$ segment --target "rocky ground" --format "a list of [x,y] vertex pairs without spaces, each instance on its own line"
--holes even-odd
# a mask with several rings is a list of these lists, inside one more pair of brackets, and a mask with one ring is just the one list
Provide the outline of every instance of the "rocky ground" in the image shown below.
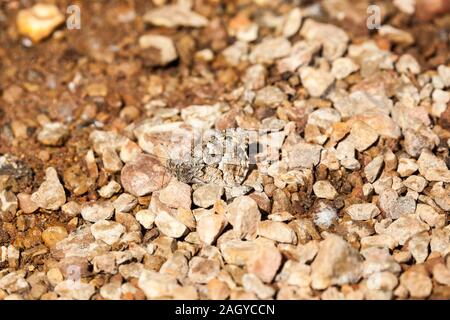
[[[450,154],[450,69],[449,58],[450,0],[401,0],[376,2],[381,13],[381,28],[367,29],[369,1],[183,0],[127,1],[45,1],[0,1],[0,299],[450,299]],[[236,127],[245,132],[258,132],[258,138],[233,142],[239,151],[230,158],[237,161],[229,166],[223,153],[217,165],[185,156],[174,159],[174,152],[191,152],[182,138],[212,127],[222,133]],[[75,4],[81,9],[81,29],[68,29],[66,7]],[[247,152],[254,145],[265,145],[253,158]],[[213,154],[215,144],[204,144]]]

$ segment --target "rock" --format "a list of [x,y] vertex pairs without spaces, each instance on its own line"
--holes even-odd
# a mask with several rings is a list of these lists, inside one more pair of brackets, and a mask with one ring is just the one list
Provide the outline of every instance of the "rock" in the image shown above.
[[67,230],[64,227],[60,226],[53,226],[45,229],[42,233],[42,239],[47,247],[52,248],[54,248],[58,242],[64,239],[68,236]]
[[308,92],[312,97],[321,97],[334,82],[334,76],[330,73],[326,71],[319,69],[315,69],[311,67],[305,67],[300,70],[300,75],[302,84]]
[[380,195],[379,201],[379,205],[381,209],[385,212],[387,217],[394,219],[396,219],[403,215],[410,214],[414,214],[416,206],[416,201],[411,196],[407,195],[403,197],[399,197],[396,191],[392,189],[388,188],[382,191]]
[[201,241],[206,244],[210,245],[215,242],[215,241],[221,233],[225,227],[227,223],[227,221],[223,215],[219,214],[214,214],[210,213],[212,214],[207,214],[200,217],[198,221],[196,230]]
[[116,151],[112,148],[104,148],[103,150],[102,157],[102,161],[104,168],[107,172],[114,173],[118,172],[122,169],[123,165],[119,156]]
[[21,10],[20,10],[17,16],[16,20],[18,31],[21,34],[30,38],[34,42],[38,42],[49,36],[59,25],[63,23],[65,19],[64,16],[55,5],[49,4],[37,4],[30,8]]
[[403,54],[399,59],[396,64],[396,68],[398,72],[403,73],[407,73],[409,72],[413,74],[419,74],[421,70],[420,67],[419,63],[417,61],[412,55],[408,54]]
[[313,125],[317,126],[324,129],[330,128],[333,124],[341,121],[341,117],[338,111],[334,109],[330,108],[321,108],[316,110],[309,114],[307,123]]
[[258,235],[278,242],[295,244],[297,241],[297,237],[293,229],[291,229],[286,223],[280,222],[267,220],[261,222],[258,224],[257,233]]
[[355,63],[354,63],[352,59],[348,58],[339,58],[335,60],[334,60],[332,65],[331,74],[338,80],[346,78],[347,76],[356,71],[359,70],[359,66]]
[[218,244],[223,257],[225,261],[229,264],[240,266],[244,266],[255,253],[257,249],[257,244],[251,241],[231,240]]
[[163,203],[173,208],[183,207],[186,208],[191,208],[191,187],[187,184],[179,181],[175,179],[171,179],[171,180],[167,186],[159,192],[159,200]]
[[417,163],[419,167],[419,171],[421,175],[425,177],[428,181],[441,181],[446,183],[450,182],[450,171],[443,160],[438,158],[434,155],[428,149],[424,149],[421,153]]
[[100,295],[104,298],[110,300],[120,300],[122,295],[121,283],[115,283],[111,282],[106,284],[100,288]]
[[373,183],[376,179],[382,167],[384,161],[383,156],[380,155],[376,157],[368,164],[366,166],[364,169],[364,172],[367,179],[370,183]]
[[154,221],[157,215],[150,210],[141,210],[137,212],[135,216],[136,220],[146,229],[150,229],[153,227]]
[[394,43],[406,46],[410,45],[414,43],[414,38],[409,32],[393,27],[389,25],[382,25],[378,30],[378,34]]
[[165,36],[149,34],[150,35],[144,35],[139,38],[139,45],[141,49],[146,50],[151,50],[150,61],[145,61],[145,63],[150,63],[151,65],[164,66],[174,61],[178,58],[178,55],[173,42],[171,38]]
[[295,145],[289,150],[287,155],[288,165],[290,169],[299,168],[297,167],[307,168],[311,168],[319,163],[321,154],[322,147],[318,145],[301,142]]
[[263,65],[259,64],[255,64],[247,68],[242,80],[246,87],[247,88],[251,90],[258,90],[264,87],[267,75],[267,71],[265,67]]
[[392,237],[395,241],[401,245],[404,245],[409,239],[418,234],[424,231],[427,231],[431,228],[425,223],[420,221],[413,216],[409,215],[404,215],[389,225],[383,233],[388,235]]
[[428,248],[430,240],[430,237],[427,232],[423,232],[414,236],[409,240],[408,244],[408,248],[411,254],[414,258],[417,264],[425,262],[425,261],[428,256],[428,252],[429,254]]
[[289,11],[285,18],[282,31],[282,35],[287,38],[291,37],[297,33],[301,25],[302,19],[302,14],[300,8],[293,8],[293,9]]
[[223,281],[216,279],[212,279],[212,280],[208,282],[207,286],[208,292],[208,298],[212,300],[224,300],[228,298],[230,294],[230,289],[227,284]]
[[255,237],[258,225],[261,219],[261,214],[259,210],[256,202],[251,198],[247,196],[242,196],[233,200],[233,202],[227,207],[226,217],[228,221],[233,227],[233,229],[238,237],[247,239],[251,239]]
[[92,234],[96,240],[100,240],[104,241],[107,245],[112,245],[117,242],[125,231],[125,227],[119,223],[105,220],[100,220],[91,225],[90,229]]
[[31,200],[31,195],[29,194],[24,193],[20,193],[16,195],[19,202],[19,206],[22,211],[27,214],[35,212],[39,207],[35,202]]
[[433,149],[435,145],[435,142],[427,136],[423,135],[419,132],[416,132],[410,129],[406,129],[408,130],[404,130],[404,135],[405,139],[404,143],[405,151],[412,157],[418,157],[424,149]]
[[189,279],[195,283],[206,284],[211,280],[217,277],[220,270],[220,261],[205,258],[196,256],[197,257],[193,257],[189,263],[189,270],[188,275]]
[[56,170],[52,167],[48,167],[45,172],[46,174],[44,182],[41,185],[38,190],[31,195],[31,200],[37,204],[41,208],[48,210],[58,210],[66,201],[66,197],[64,188],[60,182]]
[[398,280],[397,278],[393,273],[389,272],[379,272],[371,274],[367,280],[367,288],[371,290],[376,290],[391,291],[395,289],[395,286],[396,288],[398,284]]
[[10,272],[2,277],[0,280],[0,289],[5,290],[10,294],[15,293],[20,293],[25,291],[30,288],[28,283],[20,273],[16,272]]
[[290,53],[291,47],[290,41],[283,37],[278,37],[272,38],[268,37],[263,39],[260,43],[255,46],[249,56],[249,60],[253,63],[271,63],[275,60],[286,56]]
[[52,146],[61,146],[64,142],[69,132],[68,128],[66,125],[56,122],[51,122],[43,125],[43,128],[39,132],[37,138],[39,142],[45,145]]
[[411,268],[406,271],[400,276],[400,283],[407,288],[412,298],[419,298],[423,299],[428,297],[431,293],[432,289],[432,281],[428,276],[425,270],[421,270],[421,268],[417,268],[420,270],[416,270],[416,268]]
[[373,128],[362,121],[356,121],[351,124],[351,129],[349,138],[355,149],[361,152],[365,150],[371,146],[378,138],[378,134]]
[[255,106],[262,107],[276,108],[282,105],[287,99],[287,95],[276,86],[267,86],[257,91],[254,102]]
[[243,275],[242,280],[242,284],[244,288],[247,292],[251,292],[256,294],[260,299],[267,299],[271,297],[275,294],[275,290],[271,287],[267,285],[264,285],[262,281],[255,275],[253,274],[247,273]]
[[450,269],[443,264],[442,263],[438,263],[432,268],[433,277],[437,282],[445,286],[450,286]]
[[196,129],[206,130],[211,128],[217,120],[221,114],[221,104],[215,104],[213,105],[192,105],[182,109],[181,112],[181,116],[185,123]]
[[170,175],[156,158],[152,156],[144,154],[139,154],[135,159],[124,166],[121,173],[121,182],[124,189],[131,194],[137,197],[162,189],[170,180]]
[[114,213],[114,207],[112,203],[108,201],[102,202],[98,201],[96,202],[83,204],[81,208],[81,215],[84,220],[91,222],[97,222],[97,221],[110,219]]
[[397,170],[401,177],[403,177],[409,176],[418,170],[419,168],[418,164],[417,164],[415,159],[404,158],[400,158]]
[[408,188],[420,193],[421,192],[422,192],[427,185],[427,181],[422,177],[413,175],[414,176],[409,176],[405,181],[404,179],[403,184]]
[[62,212],[67,216],[70,217],[76,217],[81,211],[81,207],[77,202],[73,201],[69,201],[61,207]]
[[173,296],[175,290],[179,289],[179,286],[175,277],[149,270],[144,269],[141,274],[138,281],[138,286],[145,294],[148,299],[167,298]]
[[135,208],[138,203],[138,200],[132,195],[126,193],[122,193],[117,199],[113,201],[113,205],[114,207],[116,212],[129,212]]
[[169,237],[174,238],[178,238],[184,235],[188,232],[188,228],[169,213],[165,211],[160,211],[157,215],[154,222],[160,231]]
[[[323,56],[328,60],[332,61],[342,56],[347,49],[347,45],[349,38],[345,31],[331,24],[326,24],[317,22],[311,19],[307,19],[301,28],[300,35],[306,39],[312,41],[318,41],[322,44],[323,48]],[[330,37],[331,34],[334,37]]]
[[115,194],[120,191],[121,187],[121,185],[115,181],[113,180],[111,180],[108,184],[100,188],[98,192],[99,192],[99,195],[104,198],[110,198]]
[[372,219],[377,216],[380,212],[380,211],[377,206],[371,203],[366,203],[362,204],[354,204],[350,206],[346,209],[346,212],[350,215],[353,220],[367,220]]
[[3,212],[9,212],[13,214],[15,214],[17,210],[18,206],[18,200],[14,193],[10,191],[4,190],[0,192],[0,210]]
[[340,237],[336,235],[331,234],[320,244],[320,248],[316,257],[311,266],[312,270],[311,275],[311,285],[313,289],[322,290],[327,288],[332,285],[339,285],[355,283],[362,277],[362,256],[344,240]]
[[442,80],[445,86],[446,87],[450,87],[450,67],[444,65],[440,65],[437,69],[438,73]]
[[78,280],[79,281],[69,280],[65,280],[59,283],[54,289],[55,293],[56,293],[62,297],[67,299],[82,300],[89,300],[95,292],[95,287],[91,284],[82,282]]
[[418,203],[416,209],[416,215],[419,216],[420,220],[424,221],[426,223],[431,227],[443,227],[445,224],[445,215],[441,214],[440,214],[432,207],[426,204]]
[[143,17],[143,21],[158,26],[172,28],[178,27],[180,26],[197,28],[206,26],[208,24],[208,20],[204,17],[192,11],[188,7],[181,5],[167,5],[148,11]]
[[203,208],[207,208],[211,206],[219,199],[220,199],[224,192],[224,188],[215,184],[205,184],[207,185],[202,185],[196,189],[193,193],[193,202],[198,206]]
[[254,274],[265,283],[271,283],[280,267],[282,259],[282,255],[281,254],[276,247],[269,245],[264,244],[259,246],[255,254],[248,260],[246,264],[248,272]]
[[313,188],[314,193],[318,198],[322,198],[332,200],[339,194],[337,192],[331,183],[327,180],[322,180],[314,183]]

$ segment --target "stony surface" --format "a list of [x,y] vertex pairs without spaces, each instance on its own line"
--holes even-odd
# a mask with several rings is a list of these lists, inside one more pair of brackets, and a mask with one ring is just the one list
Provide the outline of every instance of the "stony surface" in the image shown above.
[[68,28],[73,19],[63,1],[5,1],[0,6],[0,151],[0,300],[45,300],[244,299],[450,299],[450,231],[447,220],[450,209],[450,90],[449,42],[445,35],[449,19],[447,1],[404,0],[380,1],[382,24],[378,30],[367,30],[367,4],[343,0],[301,1],[83,1],[81,29]]

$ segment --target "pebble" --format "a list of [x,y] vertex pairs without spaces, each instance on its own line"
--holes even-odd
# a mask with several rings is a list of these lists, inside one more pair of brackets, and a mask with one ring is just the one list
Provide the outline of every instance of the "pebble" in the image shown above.
[[362,121],[356,121],[352,123],[349,137],[350,141],[356,150],[361,152],[365,150],[371,146],[378,138],[378,133],[369,125]]
[[165,211],[160,211],[162,212],[157,213],[154,223],[162,233],[169,237],[174,238],[178,238],[184,235],[188,232],[188,228],[169,213]]
[[445,286],[450,286],[450,270],[447,263],[447,268],[444,264],[440,263],[439,263],[432,268],[433,277],[437,282]]
[[27,214],[35,212],[39,208],[38,204],[31,200],[31,195],[29,194],[24,193],[20,193],[16,195],[19,203],[19,206],[22,211]]
[[[139,45],[141,49],[146,50],[148,49],[157,51],[158,53],[157,57],[153,59],[149,63],[160,66],[164,66],[176,60],[178,56],[175,46],[171,38],[165,36],[150,34],[148,35],[144,35],[139,38]],[[151,57],[154,58],[153,54]]]
[[286,16],[284,20],[283,28],[282,29],[282,36],[288,38],[295,35],[298,31],[301,25],[302,21],[302,13],[300,9],[299,8],[295,8],[291,10],[290,10],[288,14]]
[[143,17],[144,22],[150,23],[156,26],[172,28],[178,27],[180,26],[197,28],[206,26],[208,24],[208,20],[204,17],[196,12],[192,11],[187,7],[182,5],[167,5],[150,10]]
[[429,253],[428,249],[430,240],[430,235],[429,237],[428,232],[423,232],[412,237],[408,242],[408,248],[411,254],[415,260],[417,264],[424,263],[427,258]]
[[383,25],[378,29],[378,33],[380,36],[385,38],[394,43],[406,46],[410,45],[414,43],[414,38],[409,32],[393,27],[389,25]]
[[135,216],[136,220],[146,229],[151,229],[153,226],[156,216],[156,214],[150,210],[145,209],[137,212]]
[[283,102],[287,101],[287,95],[276,86],[267,86],[257,91],[254,101],[255,106],[264,107],[275,108],[283,104]]
[[45,145],[52,146],[61,146],[64,142],[68,135],[69,131],[67,126],[63,124],[56,122],[51,122],[43,125],[42,129],[39,132],[37,138],[39,142]]
[[415,298],[419,298],[423,299],[428,297],[431,293],[432,289],[432,283],[431,279],[427,275],[425,270],[416,270],[413,268],[411,268],[406,271],[400,276],[400,283],[406,287],[411,297]]
[[44,182],[40,186],[36,192],[31,195],[31,200],[35,203],[41,208],[48,210],[58,210],[66,201],[66,196],[64,188],[60,182],[56,170],[52,167],[48,167],[45,172],[46,173]]
[[420,193],[421,192],[424,190],[427,185],[427,182],[423,177],[415,175],[411,175],[406,179],[402,183],[408,188]]
[[179,181],[175,179],[171,179],[171,180],[167,186],[159,192],[159,200],[170,207],[175,208],[183,207],[186,208],[190,208],[192,203],[191,198],[191,187],[187,184]]
[[121,185],[115,181],[113,180],[111,180],[108,184],[100,188],[98,192],[101,197],[109,199],[110,198],[115,194],[121,190]]
[[88,283],[84,283],[80,281],[75,281],[68,279],[70,280],[65,280],[56,285],[54,289],[57,294],[62,297],[67,299],[82,300],[89,300],[95,292],[95,288],[92,284]]
[[192,196],[193,198],[193,203],[198,206],[204,208],[208,208],[215,204],[216,201],[221,198],[224,192],[224,187],[214,184],[206,184],[200,186],[194,191]]
[[405,158],[400,158],[398,165],[397,171],[401,177],[405,177],[409,176],[414,173],[419,169],[419,167],[415,159]]
[[293,229],[286,224],[282,222],[266,220],[260,222],[257,227],[257,234],[262,237],[263,237],[282,243],[286,243],[295,244],[297,241],[297,237]]
[[117,242],[118,242],[121,236],[125,231],[125,227],[119,223],[111,221],[101,220],[91,225],[90,229],[92,234],[96,240],[101,240],[107,244],[112,245]]
[[380,208],[385,212],[387,217],[394,219],[396,219],[401,216],[414,213],[416,208],[416,201],[412,197],[407,195],[403,197],[399,197],[396,191],[392,189],[388,188],[380,192],[379,204]]
[[233,201],[227,208],[226,217],[229,223],[233,226],[233,230],[239,238],[252,239],[256,236],[258,225],[261,219],[261,214],[258,208],[256,201],[251,198],[247,196],[240,196],[233,200]]
[[416,235],[424,231],[428,231],[430,228],[426,223],[422,222],[413,216],[409,215],[404,215],[393,222],[389,225],[383,233],[392,237],[398,244],[403,245],[411,238]]
[[146,195],[147,194],[162,189],[170,180],[170,175],[155,157],[144,154],[139,154],[135,159],[124,166],[121,173],[121,183],[124,189],[131,194],[137,197]]
[[91,222],[96,222],[102,220],[108,220],[113,216],[114,212],[114,207],[112,203],[108,201],[96,201],[98,202],[82,204],[81,209],[81,215],[84,220]]
[[419,158],[417,162],[419,169],[420,174],[428,181],[441,181],[446,183],[450,182],[450,171],[443,160],[438,158],[434,155],[428,149],[424,149],[421,153]]
[[137,198],[130,194],[124,193],[122,193],[117,199],[113,201],[113,205],[116,212],[129,212],[133,210],[136,206],[138,202]]
[[57,27],[63,23],[65,19],[64,16],[55,5],[39,3],[30,8],[21,10],[18,12],[16,20],[17,26],[19,33],[30,38],[34,42],[39,42],[50,35]]
[[2,277],[0,280],[0,289],[5,290],[10,294],[15,293],[20,293],[25,291],[30,288],[28,283],[20,273],[16,272],[10,272]]
[[225,261],[229,264],[240,266],[244,266],[255,253],[257,249],[257,244],[251,241],[229,240],[218,244],[223,257]]
[[212,105],[192,105],[182,109],[181,112],[181,116],[185,123],[196,129],[206,130],[211,128],[217,120],[221,114],[220,110],[221,108],[220,104],[216,104]]
[[346,209],[346,212],[350,215],[353,220],[367,220],[375,218],[376,216],[380,214],[380,211],[377,206],[371,203],[365,203],[361,204],[354,204],[350,206]]
[[291,49],[291,43],[284,37],[277,37],[273,38],[267,37],[269,38],[264,38],[261,42],[254,47],[249,56],[250,62],[255,63],[272,63],[276,59],[282,58],[286,56],[290,53]]
[[340,80],[345,78],[354,72],[360,69],[359,68],[359,67],[352,59],[344,57],[340,57],[333,61],[332,66],[331,73],[336,79]]
[[275,246],[267,245],[259,245],[258,249],[254,255],[248,260],[246,265],[248,272],[254,274],[265,283],[271,283],[280,267],[281,266],[282,256],[281,254]]
[[225,227],[227,223],[226,218],[221,214],[217,214],[209,213],[211,214],[206,214],[200,217],[197,223],[196,230],[201,241],[206,244],[210,245],[214,243]]
[[189,265],[188,278],[195,283],[206,284],[211,280],[216,278],[220,270],[220,262],[216,260],[196,256],[191,259]]
[[320,97],[325,94],[325,93],[330,87],[334,81],[334,77],[331,73],[321,69],[315,69],[311,67],[303,67],[300,71],[301,82],[308,92],[312,97]]
[[348,244],[345,240],[338,236],[330,233],[325,240],[321,242],[319,250],[316,257],[311,265],[311,288],[318,290],[323,290],[333,285],[339,285],[356,283],[362,277],[363,260],[360,254]]
[[426,223],[431,227],[443,227],[445,224],[445,215],[440,214],[432,207],[426,204],[420,203],[418,203],[416,209],[416,215],[419,216],[420,220],[421,220]]
[[242,284],[244,288],[247,292],[251,292],[255,294],[261,299],[267,299],[271,297],[275,294],[275,290],[270,286],[264,284],[256,275],[248,273],[247,273],[242,276]]
[[396,64],[396,68],[398,72],[403,73],[407,73],[409,72],[413,74],[419,74],[421,70],[420,67],[419,63],[417,61],[412,55],[408,54],[403,54],[399,59]]
[[383,165],[384,161],[383,155],[379,155],[374,158],[370,163],[365,166],[364,171],[366,178],[370,183],[373,183],[377,178]]
[[45,245],[50,248],[54,248],[58,242],[64,239],[68,236],[67,230],[64,227],[60,226],[53,226],[46,228],[42,233],[42,239]]
[[322,147],[318,145],[301,142],[293,146],[288,152],[287,158],[289,168],[292,169],[301,167],[304,168],[311,168],[317,165],[320,161]]
[[144,269],[140,275],[138,282],[138,286],[145,294],[148,299],[168,298],[173,296],[175,290],[178,290],[179,286],[175,277],[163,274],[157,272],[152,270],[148,270]]
[[327,180],[322,180],[314,183],[313,188],[314,193],[318,198],[322,198],[326,199],[333,200],[338,194],[336,190],[331,183]]

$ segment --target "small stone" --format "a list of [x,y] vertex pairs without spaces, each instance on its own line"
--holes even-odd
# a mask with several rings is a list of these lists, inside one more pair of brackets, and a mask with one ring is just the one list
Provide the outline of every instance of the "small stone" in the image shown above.
[[122,169],[123,165],[121,160],[119,156],[116,151],[112,148],[104,148],[102,155],[102,161],[104,168],[107,172],[114,173],[118,172]]
[[258,224],[257,233],[258,235],[278,242],[295,244],[297,241],[297,237],[293,229],[286,224],[281,222],[266,220],[261,222]]
[[46,123],[38,134],[37,138],[39,142],[45,145],[52,146],[61,146],[63,143],[69,132],[67,126],[63,124],[56,122]]
[[173,42],[171,38],[164,36],[150,34],[152,35],[144,35],[139,38],[139,45],[141,49],[146,50],[151,50],[157,52],[150,55],[150,61],[145,62],[153,65],[164,66],[179,58]]
[[262,281],[255,275],[253,274],[248,273],[243,275],[242,279],[242,283],[244,288],[247,292],[251,292],[256,294],[260,299],[267,299],[271,297],[275,294],[275,290],[271,287],[267,285],[264,285]]
[[91,225],[90,229],[92,234],[96,240],[100,240],[104,241],[107,245],[112,245],[118,241],[120,237],[125,231],[125,227],[119,223],[111,221],[101,220]]
[[70,280],[65,280],[59,283],[54,289],[55,292],[62,297],[65,298],[77,300],[89,300],[95,292],[95,288],[92,284],[84,283],[80,281],[76,281],[69,279]]
[[63,276],[60,270],[58,270],[60,269],[55,267],[48,270],[46,274],[47,276],[47,278],[52,286],[56,286],[56,285],[64,280]]
[[422,177],[421,176],[411,175],[413,176],[409,176],[407,179],[403,181],[403,184],[408,188],[420,193],[421,192],[422,192],[427,185],[427,181]]
[[31,195],[31,200],[37,204],[41,208],[48,210],[57,210],[66,202],[66,198],[65,191],[62,185],[59,180],[58,175],[56,171],[53,167],[48,167],[45,172],[46,174],[44,182],[41,185],[38,190]]
[[426,223],[431,227],[443,227],[445,224],[445,215],[441,214],[440,214],[432,207],[426,204],[419,203],[416,208],[416,215],[418,215],[420,219]]
[[314,183],[313,188],[314,193],[318,198],[322,198],[326,199],[333,200],[338,194],[336,190],[331,183],[327,180],[322,180]]
[[143,16],[143,20],[154,25],[164,27],[173,28],[181,26],[198,28],[199,27],[203,27],[208,24],[208,20],[204,17],[195,12],[190,10],[189,7],[181,5],[166,5],[161,7],[156,8],[149,11]]
[[445,86],[446,87],[450,87],[450,67],[444,65],[440,65],[437,69],[438,73],[442,80]]
[[64,239],[68,236],[67,230],[64,227],[60,226],[51,226],[53,227],[49,227],[42,232],[42,241],[43,239],[45,245],[50,248],[54,248],[58,242]]
[[334,76],[330,73],[326,71],[319,69],[315,69],[311,67],[305,67],[300,70],[300,75],[302,83],[308,92],[312,97],[321,97],[334,82]]
[[257,91],[254,101],[255,106],[262,107],[276,108],[282,105],[287,99],[287,95],[276,86],[267,86]]
[[311,168],[319,163],[321,154],[322,147],[318,145],[301,142],[293,146],[291,150],[288,151],[287,157],[289,168],[292,169],[300,167],[305,168]]
[[224,300],[228,298],[230,294],[230,289],[226,283],[225,282],[218,279],[213,279],[208,282],[207,286],[208,292],[208,298],[212,300]]
[[227,207],[226,217],[229,223],[233,226],[233,230],[235,231],[237,236],[241,238],[251,239],[255,237],[258,225],[261,219],[261,214],[259,210],[256,202],[251,198],[247,196],[242,196],[233,200],[233,202]]
[[98,201],[96,202],[83,204],[81,208],[81,215],[84,220],[91,222],[97,222],[97,221],[110,219],[114,213],[114,207],[112,203],[108,201],[102,202]]
[[122,193],[115,201],[114,199],[113,205],[115,209],[116,212],[129,212],[135,208],[138,202],[138,200],[133,195],[125,193]]
[[421,153],[419,158],[417,162],[419,166],[419,173],[429,181],[435,181],[450,182],[450,171],[443,160],[439,158],[432,154],[432,152],[425,148]]
[[121,173],[121,183],[125,190],[136,197],[143,196],[147,194],[163,188],[170,180],[170,176],[158,160],[152,156],[144,154],[139,154],[135,159],[124,166]]
[[30,38],[34,42],[38,42],[47,37],[65,20],[64,16],[55,5],[49,4],[37,4],[30,8],[21,10],[20,10],[16,17],[17,26],[19,33]]
[[416,205],[416,201],[411,196],[407,195],[403,197],[399,197],[396,191],[390,188],[386,188],[381,192],[379,200],[379,205],[381,209],[385,212],[387,217],[394,219],[396,219],[403,215],[412,214],[415,212]]
[[356,121],[352,123],[349,138],[355,149],[361,152],[365,150],[371,146],[378,138],[378,134],[373,128],[362,121]]
[[403,177],[409,176],[418,170],[419,168],[418,164],[417,164],[415,159],[405,158],[400,158],[397,170],[401,177]]
[[22,211],[27,214],[35,212],[39,207],[35,202],[31,200],[31,195],[29,194],[24,193],[20,193],[16,195],[19,203],[19,206]]
[[29,287],[29,286],[28,282],[24,279],[22,275],[17,272],[12,272],[3,276],[0,280],[0,289],[6,290],[9,294],[16,293],[18,293],[26,291]]
[[380,155],[376,157],[368,164],[366,166],[364,169],[364,172],[367,179],[370,183],[374,182],[378,176],[384,162],[383,156]]
[[159,273],[155,271],[149,270],[144,269],[141,274],[138,281],[138,287],[143,291],[148,299],[168,298],[173,296],[175,290],[179,289],[179,286],[175,277],[168,275]]
[[178,238],[184,235],[188,232],[188,228],[169,213],[165,211],[162,211],[157,214],[154,224],[155,223],[159,230],[167,236],[173,238]]
[[207,214],[200,217],[197,223],[197,227],[196,229],[199,236],[200,240],[206,244],[210,245],[215,242],[218,237],[225,227],[227,223],[227,221],[223,215],[219,214]]
[[73,201],[69,201],[61,207],[62,212],[68,217],[76,217],[81,211],[81,207],[77,202]]
[[437,282],[445,286],[450,286],[450,269],[443,264],[442,263],[438,263],[432,268],[433,277]]
[[229,240],[218,244],[223,257],[225,261],[229,264],[240,266],[244,266],[255,253],[257,249],[257,244],[251,241]]
[[213,205],[219,199],[220,199],[224,192],[224,188],[215,184],[205,184],[207,185],[202,185],[196,189],[193,193],[193,202],[198,206],[203,208],[207,208]]
[[355,71],[359,70],[359,66],[353,62],[353,60],[349,58],[339,58],[335,60],[334,59],[332,66],[331,73],[336,79],[340,80],[345,78]]
[[[191,126],[192,128],[206,130],[211,128],[220,116],[221,105],[217,103],[213,105],[193,105],[186,107],[181,110],[181,116],[185,123]],[[186,142],[191,143],[190,140]]]
[[427,232],[423,232],[414,236],[409,240],[408,244],[408,248],[411,254],[414,258],[417,264],[425,262],[425,261],[428,256],[428,252],[429,254],[428,248],[430,240],[430,237]]
[[146,229],[150,229],[153,227],[154,221],[157,215],[150,210],[144,209],[146,210],[141,210],[136,213],[135,217],[138,222]]
[[276,247],[272,246],[261,245],[256,252],[247,262],[247,268],[248,272],[254,274],[265,283],[271,283],[281,265],[282,258],[281,254]]
[[193,257],[189,263],[189,270],[188,275],[189,279],[195,283],[199,283],[204,284],[208,283],[212,279],[216,278],[220,270],[220,261],[205,258],[196,256],[197,257]]
[[401,245],[404,245],[409,239],[418,234],[424,231],[428,231],[430,228],[426,223],[422,222],[413,216],[409,215],[404,215],[389,225],[383,233],[388,235],[392,237],[395,241]]
[[412,55],[408,54],[403,54],[399,59],[396,64],[396,68],[398,72],[402,73],[406,73],[419,74],[421,70],[420,67],[419,63],[417,61]]
[[344,240],[340,237],[331,233],[321,244],[317,255],[311,266],[312,270],[311,275],[311,285],[313,289],[322,290],[327,288],[332,285],[339,285],[355,283],[362,277],[362,256]]
[[397,44],[408,46],[414,43],[414,38],[409,32],[393,27],[389,25],[382,25],[378,30],[379,35]]
[[391,291],[395,289],[395,288],[398,284],[398,280],[397,278],[393,273],[389,272],[379,272],[371,274],[367,280],[367,285],[368,289],[375,290]]
[[346,209],[346,212],[350,215],[353,220],[367,220],[372,219],[381,213],[377,206],[371,203],[365,203],[363,204],[354,204],[350,206]]
[[406,271],[400,276],[400,283],[407,288],[412,298],[422,298],[420,299],[426,298],[431,294],[432,288],[432,281],[428,276],[425,270],[420,270],[422,268],[418,268],[419,270],[416,270],[415,268],[411,268]]
[[282,31],[282,35],[287,38],[291,37],[297,33],[301,25],[302,19],[302,14],[300,9],[298,8],[294,8],[286,15]]
[[166,187],[159,192],[159,200],[170,207],[175,208],[182,207],[187,208],[191,208],[191,187],[187,184],[179,181],[173,178]]
[[120,191],[121,187],[121,185],[115,181],[113,180],[111,180],[108,184],[100,188],[99,191],[98,190],[100,196],[104,198],[110,198],[115,194]]
[[290,41],[283,37],[278,37],[272,38],[268,37],[263,39],[261,43],[257,44],[253,49],[249,56],[249,60],[253,63],[271,63],[275,60],[286,56],[290,53],[291,47]]

